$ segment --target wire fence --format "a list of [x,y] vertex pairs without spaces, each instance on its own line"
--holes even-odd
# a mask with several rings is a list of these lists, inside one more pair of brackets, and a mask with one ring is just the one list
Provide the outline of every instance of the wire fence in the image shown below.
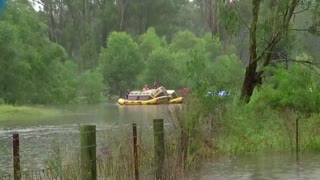
[[[81,132],[79,126],[71,127],[57,131],[53,128],[50,130],[35,133],[29,132],[20,132],[18,137],[13,138],[13,134],[18,134],[14,132],[0,135],[0,180],[7,180],[16,179],[31,180],[39,180],[46,179],[50,180],[71,179],[81,179],[81,159],[82,161],[81,153],[83,149],[94,148],[96,152],[96,156],[94,160],[96,167],[97,179],[137,179],[135,168],[138,163],[138,179],[154,179],[156,175],[157,164],[154,160],[155,156],[154,145],[154,136],[161,134],[165,134],[164,141],[173,142],[168,140],[176,137],[177,129],[167,124],[161,123],[164,127],[162,132],[154,132],[154,127],[156,123],[152,125],[136,125],[137,129],[136,135],[133,134],[132,124],[127,124],[116,126],[97,126],[95,131],[89,131]],[[163,169],[174,169],[172,161],[176,161],[176,154],[168,154],[166,151],[166,159],[163,160],[164,164]],[[80,141],[82,136],[86,136],[90,134],[95,134],[95,143],[84,146]],[[170,143],[165,147],[169,150],[173,147]],[[134,147],[136,147],[137,155],[134,154]],[[134,146],[133,138],[137,138]],[[168,177],[173,175],[167,174]],[[17,162],[19,166],[17,170]],[[17,157],[18,162],[15,161]]]

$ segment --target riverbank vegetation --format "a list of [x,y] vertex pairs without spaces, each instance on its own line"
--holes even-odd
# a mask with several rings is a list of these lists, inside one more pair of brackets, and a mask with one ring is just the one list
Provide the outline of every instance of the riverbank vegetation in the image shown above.
[[2,121],[21,120],[29,120],[35,118],[42,118],[51,117],[59,115],[60,114],[56,111],[51,109],[49,109],[42,107],[22,106],[16,106],[10,105],[0,104],[0,122]]
[[[296,150],[295,142],[296,122],[299,122],[299,139],[301,151],[320,151],[319,118],[320,111],[319,56],[319,12],[320,5],[318,1],[303,1],[295,0],[267,1],[253,0],[229,1],[199,0],[189,1],[175,0],[171,1],[159,0],[154,3],[148,3],[144,0],[133,0],[129,2],[124,0],[88,1],[47,0],[42,2],[45,11],[36,12],[28,1],[10,1],[0,21],[0,97],[7,104],[49,104],[98,103],[112,97],[124,96],[126,89],[139,89],[145,84],[151,84],[154,80],[169,89],[178,89],[189,87],[191,91],[182,110],[172,110],[171,116],[179,133],[168,143],[169,155],[181,169],[192,169],[200,164],[204,160],[221,155],[234,155],[267,151],[287,152]],[[133,169],[127,168],[126,174],[119,170],[118,158],[126,157],[126,151],[120,151],[109,163],[110,172],[131,176]],[[207,95],[207,91],[216,92],[223,90],[230,92],[230,96],[223,97]],[[152,154],[145,153],[142,167],[148,167]],[[12,106],[3,106],[8,112],[12,112]],[[145,152],[151,152],[152,145],[146,147]],[[169,164],[170,169],[176,166]]]
[[[205,79],[207,75],[205,71],[199,71],[200,76],[196,77],[195,81],[200,82],[193,88],[194,92],[188,99],[188,105],[186,111],[182,113],[181,126],[187,133],[183,134],[187,144],[185,148],[188,153],[187,158],[188,166],[198,165],[201,161],[210,157],[216,157],[228,155],[232,156],[250,153],[273,152],[289,153],[287,152],[297,152],[296,139],[296,134],[298,130],[298,151],[302,152],[319,151],[320,145],[320,141],[319,123],[320,125],[319,112],[320,94],[318,89],[320,88],[318,70],[310,70],[310,66],[299,64],[307,59],[313,61],[311,57],[303,54],[295,57],[298,63],[287,66],[285,64],[278,64],[276,68],[266,68],[267,80],[255,90],[249,103],[245,103],[240,97],[241,93],[233,93],[230,97],[208,96],[204,96],[202,88],[208,89],[210,86]],[[235,78],[227,80],[232,84],[239,87],[238,80]],[[216,82],[215,86],[219,86],[219,82]]]

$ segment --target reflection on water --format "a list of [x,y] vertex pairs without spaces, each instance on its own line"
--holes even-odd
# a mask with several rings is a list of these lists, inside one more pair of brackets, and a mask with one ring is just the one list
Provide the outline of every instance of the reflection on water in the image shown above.
[[312,153],[302,153],[299,158],[299,161],[297,161],[295,154],[263,154],[247,156],[243,156],[231,159],[221,159],[215,162],[207,164],[202,170],[195,175],[190,179],[211,180],[234,180],[232,179],[242,180],[305,180],[320,179],[320,154]]
[[181,106],[179,105],[159,105],[137,106],[121,106],[117,104],[113,103],[114,104],[106,103],[108,104],[88,105],[68,105],[52,107],[48,107],[60,112],[58,116],[53,117],[49,118],[35,118],[31,120],[19,119],[8,121],[1,121],[0,126],[2,129],[7,128],[15,128],[22,127],[20,128],[30,127],[37,126],[35,127],[50,125],[59,126],[64,125],[89,123],[92,124],[113,124],[136,123],[150,123],[155,118],[162,118],[166,119],[168,113],[167,109],[171,106]]

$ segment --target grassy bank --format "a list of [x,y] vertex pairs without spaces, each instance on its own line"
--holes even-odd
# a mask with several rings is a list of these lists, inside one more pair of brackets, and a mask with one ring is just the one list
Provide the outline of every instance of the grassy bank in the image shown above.
[[296,152],[296,121],[298,118],[299,142],[300,151],[320,151],[320,135],[319,131],[320,119],[320,114],[316,113],[307,116],[303,115],[299,115],[294,111],[287,109],[280,111],[266,107],[263,109],[254,109],[251,107],[246,106],[244,107],[234,107],[232,110],[228,110],[222,119],[220,120],[221,124],[219,128],[220,133],[217,137],[218,141],[217,144],[220,154],[225,155],[235,155],[259,152]]
[[182,158],[185,163],[180,165],[186,169],[192,171],[198,168],[203,162],[224,156],[236,156],[248,154],[265,152],[270,153],[276,152],[289,153],[296,151],[296,121],[298,118],[299,144],[300,152],[316,152],[320,151],[320,113],[316,112],[310,113],[303,113],[291,108],[286,107],[282,108],[276,108],[265,103],[258,104],[256,100],[248,104],[244,104],[240,102],[238,97],[230,98],[223,98],[215,97],[205,99],[194,97],[190,97],[188,104],[181,113],[173,111],[178,123],[178,132],[175,140],[170,144],[179,144],[175,149],[176,154],[188,153]]
[[36,118],[49,117],[54,116],[58,114],[58,112],[53,110],[47,109],[43,107],[34,107],[22,106],[18,106],[6,105],[2,104],[1,106],[0,104],[0,121],[14,120],[19,119],[29,119]]

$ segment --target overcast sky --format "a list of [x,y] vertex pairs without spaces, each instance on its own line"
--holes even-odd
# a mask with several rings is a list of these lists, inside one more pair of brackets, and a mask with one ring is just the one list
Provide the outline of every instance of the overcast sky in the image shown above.
[[42,3],[39,3],[40,0],[29,0],[30,3],[36,11],[43,10],[43,6]]

